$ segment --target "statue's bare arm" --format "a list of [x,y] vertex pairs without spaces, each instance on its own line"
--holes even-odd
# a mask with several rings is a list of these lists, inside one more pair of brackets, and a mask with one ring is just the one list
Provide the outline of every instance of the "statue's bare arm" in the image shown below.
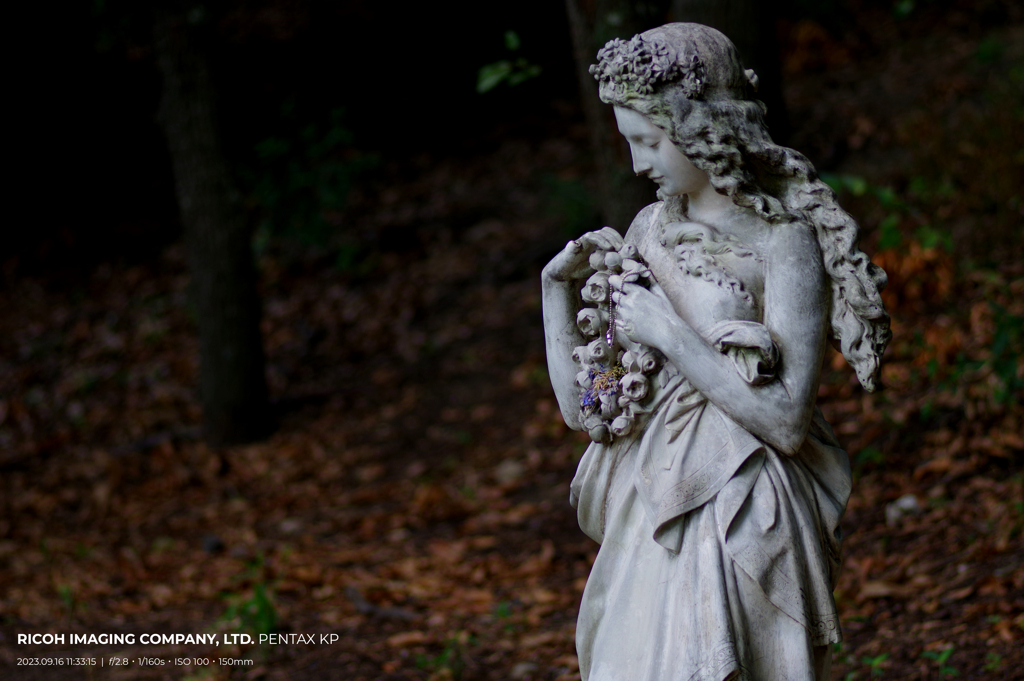
[[579,292],[582,282],[595,271],[588,264],[590,255],[594,250],[617,250],[623,243],[621,236],[613,229],[606,227],[601,230],[586,234],[576,241],[570,241],[562,251],[551,260],[542,272],[542,310],[545,333],[545,343],[549,376],[564,420],[569,427],[576,430],[581,430],[580,416],[579,388],[574,384],[578,367],[572,357],[573,350],[586,342],[575,322],[581,303]]
[[757,386],[750,385],[739,375],[730,359],[716,350],[676,313],[667,299],[636,285],[625,285],[624,295],[618,295],[618,314],[623,331],[635,341],[659,348],[702,394],[756,436],[787,454],[794,454],[805,439],[813,413],[828,327],[828,287],[818,244],[811,229],[801,224],[773,225],[764,253],[766,261],[764,322],[780,352],[781,363],[776,380]]

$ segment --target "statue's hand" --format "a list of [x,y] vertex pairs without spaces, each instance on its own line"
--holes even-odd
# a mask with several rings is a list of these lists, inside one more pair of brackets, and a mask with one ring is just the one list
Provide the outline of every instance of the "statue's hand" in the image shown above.
[[605,226],[600,230],[586,233],[578,239],[567,243],[566,247],[548,263],[543,272],[543,276],[552,280],[562,282],[584,279],[594,272],[589,262],[590,255],[596,250],[615,251],[619,250],[624,244],[622,237],[613,228]]
[[660,349],[666,347],[671,341],[671,321],[680,319],[662,288],[655,283],[650,290],[636,284],[624,283],[612,293],[612,299],[616,306],[616,327],[634,342]]

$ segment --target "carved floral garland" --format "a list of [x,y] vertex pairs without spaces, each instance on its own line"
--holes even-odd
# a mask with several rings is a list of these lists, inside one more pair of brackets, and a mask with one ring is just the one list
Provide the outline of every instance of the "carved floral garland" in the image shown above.
[[577,315],[577,326],[586,337],[595,339],[586,345],[575,348],[572,358],[582,367],[575,381],[580,389],[581,420],[594,442],[607,442],[629,435],[634,428],[637,417],[647,411],[643,406],[650,394],[648,375],[658,370],[664,362],[659,351],[618,336],[615,332],[615,311],[610,292],[624,283],[640,283],[651,278],[651,274],[641,261],[634,246],[627,244],[617,251],[596,250],[590,257],[590,264],[596,271],[582,287],[581,296],[586,306]]
[[651,95],[659,83],[678,81],[688,99],[697,99],[702,95],[705,83],[705,68],[694,50],[689,60],[681,59],[677,47],[658,40],[645,40],[639,34],[630,40],[612,39],[597,53],[598,63],[589,67],[589,72],[600,82],[610,84],[613,90],[622,91],[633,89],[638,95]]

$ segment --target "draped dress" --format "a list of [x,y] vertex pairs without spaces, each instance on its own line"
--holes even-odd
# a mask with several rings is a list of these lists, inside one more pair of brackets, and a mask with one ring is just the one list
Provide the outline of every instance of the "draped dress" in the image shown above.
[[[817,408],[805,441],[794,456],[783,454],[736,423],[718,406],[701,395],[669,361],[652,382],[647,415],[629,437],[590,445],[580,462],[569,494],[582,530],[601,545],[584,591],[575,638],[583,681],[640,681],[811,680],[827,678],[830,659],[829,645],[842,640],[832,591],[840,562],[841,520],[852,484],[848,459]],[[648,262],[669,257],[676,265],[674,294],[665,287],[676,309],[688,304],[698,334],[731,359],[743,379],[754,385],[774,380],[781,358],[760,318],[765,266],[756,253],[734,239],[693,223],[680,223],[660,202],[641,211],[626,236]]]

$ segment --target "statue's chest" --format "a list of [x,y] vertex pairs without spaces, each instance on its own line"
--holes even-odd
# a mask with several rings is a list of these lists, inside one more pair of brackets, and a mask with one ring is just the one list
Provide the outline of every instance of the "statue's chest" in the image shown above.
[[669,251],[677,269],[675,276],[674,306],[686,320],[700,333],[723,321],[763,321],[764,260],[756,251],[734,237],[722,234],[707,226],[695,223],[670,223],[664,227],[661,240],[662,247]]

